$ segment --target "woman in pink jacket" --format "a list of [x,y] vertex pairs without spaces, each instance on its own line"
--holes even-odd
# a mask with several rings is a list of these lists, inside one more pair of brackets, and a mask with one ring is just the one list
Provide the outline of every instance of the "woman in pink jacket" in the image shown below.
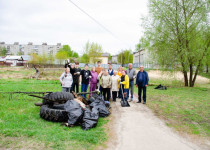
[[[91,70],[91,76],[92,76],[90,80],[90,90],[89,88],[90,92],[92,91],[95,91],[97,84],[98,75],[96,71],[95,72],[95,67],[92,67]],[[92,95],[91,93],[90,95]]]

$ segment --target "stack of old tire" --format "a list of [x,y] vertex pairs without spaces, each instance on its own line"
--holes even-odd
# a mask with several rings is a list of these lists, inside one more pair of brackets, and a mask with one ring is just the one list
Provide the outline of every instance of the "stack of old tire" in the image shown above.
[[64,110],[63,105],[65,103],[69,100],[73,100],[74,98],[73,94],[68,92],[53,92],[48,94],[43,97],[43,105],[41,106],[40,113],[40,117],[46,120],[56,122],[66,122],[68,119],[67,112]]
[[107,107],[106,107],[104,99],[102,95],[95,94],[88,100],[89,104],[85,109],[81,109],[83,108],[75,101],[74,100],[74,96],[72,93],[66,92],[53,92],[48,94],[43,97],[43,105],[41,106],[40,113],[40,117],[46,120],[54,122],[68,122],[68,125],[72,126],[77,125],[82,125],[83,130],[87,130],[97,125],[98,119],[100,117],[107,117],[110,113]]

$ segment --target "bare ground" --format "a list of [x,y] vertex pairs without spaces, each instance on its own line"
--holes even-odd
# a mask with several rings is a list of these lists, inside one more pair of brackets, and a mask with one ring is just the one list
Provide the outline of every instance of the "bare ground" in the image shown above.
[[[112,123],[112,131],[113,136],[109,140],[107,150],[135,150],[139,149],[146,150],[199,150],[203,149],[206,150],[210,148],[209,144],[207,145],[197,139],[193,139],[188,136],[183,137],[178,133],[165,125],[165,122],[156,117],[149,108],[145,105],[134,102],[130,102],[131,107],[121,107],[119,98],[118,101],[112,104],[112,113],[114,120]],[[204,141],[208,143],[210,141]]]

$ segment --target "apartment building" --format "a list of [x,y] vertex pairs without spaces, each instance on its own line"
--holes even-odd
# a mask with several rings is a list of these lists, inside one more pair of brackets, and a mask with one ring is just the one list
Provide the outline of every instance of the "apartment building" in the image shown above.
[[8,56],[9,55],[19,55],[17,54],[26,55],[30,55],[31,53],[35,53],[39,55],[45,54],[47,55],[51,55],[55,56],[59,49],[63,47],[61,44],[62,43],[57,43],[57,45],[49,45],[46,43],[42,43],[42,45],[35,45],[31,42],[30,42],[27,44],[19,44],[19,42],[14,42],[14,44],[7,44],[4,42],[0,42],[0,47],[6,48]]

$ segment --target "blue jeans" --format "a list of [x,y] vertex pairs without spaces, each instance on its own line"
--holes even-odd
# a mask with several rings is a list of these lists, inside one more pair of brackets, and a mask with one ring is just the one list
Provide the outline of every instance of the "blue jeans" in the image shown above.
[[[90,84],[82,84],[81,91],[82,92],[87,92],[88,86]],[[81,97],[82,95],[85,99],[86,98],[86,94],[82,94]]]
[[[129,89],[131,94],[131,99],[133,99],[133,92],[134,92],[134,81],[129,81]],[[129,98],[129,95],[128,95],[128,98]],[[129,94],[129,93],[128,94]]]

